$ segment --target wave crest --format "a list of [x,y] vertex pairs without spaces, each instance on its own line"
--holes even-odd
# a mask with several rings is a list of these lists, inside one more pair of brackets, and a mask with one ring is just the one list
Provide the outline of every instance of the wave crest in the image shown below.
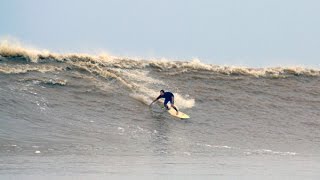
[[[135,69],[152,68],[161,71],[168,71],[173,69],[178,73],[183,73],[189,71],[204,71],[228,75],[241,75],[259,77],[264,77],[279,78],[291,76],[320,76],[320,71],[319,69],[300,67],[280,67],[258,68],[253,68],[233,66],[222,66],[202,63],[200,60],[196,59],[189,61],[173,61],[164,59],[158,60],[160,59],[147,60],[122,57],[117,57],[106,54],[93,55],[72,53],[68,54],[62,54],[52,53],[47,50],[40,50],[32,48],[26,48],[18,44],[12,44],[7,41],[0,41],[0,56],[8,58],[22,57],[31,62],[36,63],[49,60],[54,60],[58,62],[64,62],[69,63],[92,72],[98,71],[97,66],[107,67],[112,68]],[[117,78],[112,72],[105,72],[103,76],[109,76]],[[95,66],[96,70],[90,69]],[[119,79],[117,80],[124,81]]]

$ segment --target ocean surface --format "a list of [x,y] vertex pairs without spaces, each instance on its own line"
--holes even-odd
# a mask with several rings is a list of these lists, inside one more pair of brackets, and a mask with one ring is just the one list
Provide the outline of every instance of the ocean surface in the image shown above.
[[[197,60],[189,61],[175,61],[160,59],[141,59],[103,55],[73,54],[60,54],[14,46],[3,42],[0,46],[0,179],[162,179],[320,179],[320,71],[316,68],[294,67],[281,67],[253,68],[204,64]],[[159,94],[161,89],[174,93],[177,107],[192,118],[185,120],[176,119],[160,108],[159,104],[149,105]]]

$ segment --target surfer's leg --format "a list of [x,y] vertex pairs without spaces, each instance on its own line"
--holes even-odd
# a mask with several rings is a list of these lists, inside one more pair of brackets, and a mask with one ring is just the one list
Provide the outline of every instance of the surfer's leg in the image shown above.
[[177,116],[179,112],[178,109],[173,105],[175,104],[171,104],[171,107],[175,109],[177,113]]
[[167,104],[167,103],[170,101],[166,100],[164,102],[164,106],[168,111],[169,109],[169,108]]
[[175,107],[174,102],[174,98],[171,99],[173,100],[170,100],[171,107],[175,109],[177,113],[178,116],[178,109]]
[[178,109],[172,104],[171,105],[178,113]]

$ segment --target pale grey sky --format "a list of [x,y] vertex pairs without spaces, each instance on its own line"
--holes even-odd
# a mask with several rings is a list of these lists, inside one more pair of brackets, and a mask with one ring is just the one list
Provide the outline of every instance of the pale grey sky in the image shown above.
[[303,65],[315,67],[320,67],[320,1],[316,0],[11,0],[10,0],[0,0],[0,37],[10,36],[18,39],[22,42],[42,48],[60,52],[99,52],[103,50],[114,55],[148,57],[161,57],[187,60],[185,59],[199,58],[202,62],[223,65],[269,66],[288,65]]

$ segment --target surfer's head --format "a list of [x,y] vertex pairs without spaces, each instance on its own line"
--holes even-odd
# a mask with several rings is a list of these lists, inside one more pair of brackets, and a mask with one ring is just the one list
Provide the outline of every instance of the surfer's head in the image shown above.
[[164,90],[160,90],[160,94],[162,95],[166,92]]

